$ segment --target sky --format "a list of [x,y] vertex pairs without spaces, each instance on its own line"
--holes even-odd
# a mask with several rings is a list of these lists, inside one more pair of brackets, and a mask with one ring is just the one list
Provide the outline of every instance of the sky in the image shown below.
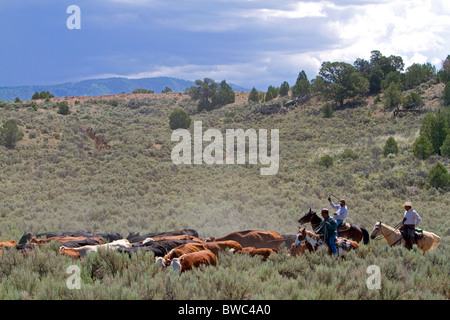
[[[293,85],[300,71],[304,69],[310,79],[315,78],[323,61],[343,61],[352,64],[358,58],[370,59],[371,50],[379,50],[384,56],[395,55],[401,56],[406,64],[431,62],[439,71],[443,61],[450,53],[450,0],[399,0],[391,1],[359,0],[301,1],[279,0],[31,0],[0,0],[0,86],[43,85],[117,76],[132,78],[166,76],[190,80],[209,78],[219,81],[223,80],[250,89],[254,87],[265,91],[269,85],[279,86],[284,80]],[[66,10],[71,4],[80,7],[81,29],[68,29],[67,20],[72,16]]]

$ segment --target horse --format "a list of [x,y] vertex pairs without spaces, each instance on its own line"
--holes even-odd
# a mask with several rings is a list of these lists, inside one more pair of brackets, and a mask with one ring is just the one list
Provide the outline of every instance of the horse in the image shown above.
[[[294,247],[297,248],[304,246],[311,252],[315,252],[322,247],[327,245],[322,241],[321,236],[312,232],[300,227],[297,234],[295,242]],[[341,256],[350,251],[352,252],[356,252],[360,245],[355,241],[351,240],[341,237],[337,237],[335,243],[336,248],[338,256]]]
[[[369,234],[367,230],[363,228],[354,225],[348,224],[349,228],[342,229],[338,229],[338,237],[342,237],[346,238],[351,239],[359,243],[362,239],[364,244],[369,244]],[[310,222],[313,229],[317,231],[322,220],[310,207],[309,212],[308,212],[301,218],[297,221],[302,225],[309,222]]]
[[[371,238],[375,239],[376,236],[381,235],[387,240],[389,246],[394,246],[402,244],[405,245],[405,241],[400,231],[388,225],[384,224],[380,221],[377,221],[371,233]],[[431,232],[423,231],[424,237],[416,240],[417,247],[423,251],[423,256],[428,250],[433,250],[437,248],[440,242],[441,238],[435,234]]]

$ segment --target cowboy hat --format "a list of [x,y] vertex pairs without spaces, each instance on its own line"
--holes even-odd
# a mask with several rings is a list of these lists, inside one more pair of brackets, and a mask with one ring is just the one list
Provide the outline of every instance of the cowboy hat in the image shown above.
[[412,203],[410,202],[405,202],[403,205],[403,207],[411,207],[412,209]]

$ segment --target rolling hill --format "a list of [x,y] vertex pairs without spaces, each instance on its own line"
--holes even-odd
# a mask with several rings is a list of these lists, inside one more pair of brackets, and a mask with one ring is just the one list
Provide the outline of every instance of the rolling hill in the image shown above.
[[[8,101],[12,101],[17,97],[22,100],[30,100],[32,96],[35,92],[48,91],[56,97],[94,96],[109,95],[124,93],[131,93],[134,89],[141,88],[152,90],[156,93],[159,93],[168,86],[173,92],[180,92],[196,84],[192,81],[168,77],[157,77],[149,78],[131,79],[120,77],[111,78],[86,80],[77,82],[73,82],[51,85],[36,85],[12,87],[0,87],[0,100]],[[231,84],[229,85],[236,91],[250,91],[250,90]]]

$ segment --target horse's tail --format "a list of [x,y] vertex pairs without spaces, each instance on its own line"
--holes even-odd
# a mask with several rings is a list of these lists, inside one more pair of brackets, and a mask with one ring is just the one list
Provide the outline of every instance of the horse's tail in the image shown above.
[[363,242],[364,244],[368,244],[369,242],[369,238],[370,240],[369,234],[367,230],[363,228],[360,228],[363,234]]
[[436,237],[430,249],[431,250],[433,250],[437,248],[440,242],[441,238],[439,236],[435,235]]

